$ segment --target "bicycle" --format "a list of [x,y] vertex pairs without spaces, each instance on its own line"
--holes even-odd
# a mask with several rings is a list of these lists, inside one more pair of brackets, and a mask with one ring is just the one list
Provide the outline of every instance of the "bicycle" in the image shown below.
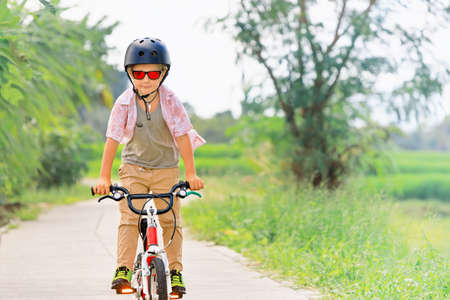
[[[189,183],[181,181],[172,187],[169,193],[151,194],[130,194],[128,190],[123,187],[115,185],[110,185],[110,191],[113,196],[107,195],[98,199],[99,202],[107,198],[117,201],[127,198],[128,207],[135,213],[139,214],[138,227],[143,246],[143,251],[139,253],[136,257],[132,275],[131,287],[115,291],[119,294],[135,294],[136,298],[142,300],[161,300],[174,299],[178,299],[182,298],[183,294],[172,292],[168,262],[166,253],[164,249],[171,244],[176,228],[176,221],[175,214],[172,209],[174,196],[184,198],[192,194],[202,197],[199,193],[192,191],[187,192],[186,189],[189,189]],[[163,245],[163,239],[162,230],[157,215],[166,213],[171,209],[174,217],[174,230],[170,240],[166,246]],[[131,202],[135,199],[148,199],[145,203],[142,210],[136,209]],[[168,204],[166,208],[162,209],[157,209],[153,199],[160,198]],[[95,195],[92,186],[91,193]],[[163,198],[170,198],[168,202]]]

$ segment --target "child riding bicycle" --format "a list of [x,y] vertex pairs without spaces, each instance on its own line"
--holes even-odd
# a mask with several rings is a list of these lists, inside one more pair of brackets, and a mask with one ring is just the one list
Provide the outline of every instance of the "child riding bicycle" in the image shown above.
[[[126,144],[122,151],[122,163],[119,169],[120,184],[132,193],[165,193],[179,180],[179,155],[183,158],[186,179],[189,183],[192,190],[198,190],[204,188],[204,183],[196,174],[193,152],[195,148],[205,143],[204,139],[195,131],[181,102],[169,88],[162,84],[169,72],[171,65],[167,48],[160,39],[145,38],[135,40],[128,46],[125,56],[124,67],[132,86],[123,92],[116,101],[112,109],[108,123],[100,176],[97,185],[93,188],[95,193],[104,195],[109,193],[112,165],[119,143]],[[130,286],[132,270],[138,242],[138,216],[131,211],[122,199],[119,203],[120,223],[118,230],[117,266],[112,283],[112,289],[120,289]],[[166,249],[171,274],[172,290],[183,295],[186,289],[182,276],[182,243],[183,237],[180,210],[180,200],[176,196],[173,207],[176,218],[176,230],[171,244]],[[165,213],[158,217],[163,230],[164,244],[168,244],[174,224],[173,215]],[[162,199],[154,199],[158,210],[166,206]],[[134,204],[137,209],[142,209],[146,199],[140,199]]]

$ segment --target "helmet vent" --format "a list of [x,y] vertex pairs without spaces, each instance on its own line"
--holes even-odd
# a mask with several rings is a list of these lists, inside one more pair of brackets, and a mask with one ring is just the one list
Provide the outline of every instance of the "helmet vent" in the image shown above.
[[144,41],[145,40],[140,40],[139,44],[140,43],[143,43]]
[[152,39],[151,42],[154,43],[156,42]]
[[151,54],[153,55],[151,56],[157,56],[158,54],[156,50],[153,50]]
[[138,55],[141,56],[145,55],[144,54],[144,51],[139,51]]

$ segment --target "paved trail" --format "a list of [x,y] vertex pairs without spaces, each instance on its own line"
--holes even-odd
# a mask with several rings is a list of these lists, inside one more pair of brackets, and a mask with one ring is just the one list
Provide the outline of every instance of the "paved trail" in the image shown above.
[[[20,227],[0,236],[0,299],[19,300],[41,299],[46,300],[75,299],[79,300],[136,299],[130,295],[115,295],[110,289],[110,283],[115,265],[116,245],[116,234],[119,216],[116,204],[106,200],[99,205],[94,199],[70,205],[56,207],[41,215],[37,221],[20,223]],[[230,300],[273,299],[310,299],[317,295],[309,291],[295,291],[271,280],[252,270],[240,262],[241,256],[226,248],[194,240],[187,235],[183,247],[184,275],[188,291],[183,299],[189,300],[224,299]]]

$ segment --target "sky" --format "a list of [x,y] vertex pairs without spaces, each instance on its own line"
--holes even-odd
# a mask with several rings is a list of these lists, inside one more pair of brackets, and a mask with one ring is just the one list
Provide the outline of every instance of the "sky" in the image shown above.
[[[170,74],[165,82],[178,96],[184,102],[189,102],[195,109],[196,113],[203,117],[210,117],[218,112],[229,110],[237,117],[240,112],[240,102],[243,96],[241,82],[242,66],[235,65],[235,45],[232,40],[227,34],[220,32],[209,33],[204,30],[203,25],[205,18],[213,16],[224,16],[237,0],[167,0],[163,1],[141,0],[118,1],[104,0],[62,0],[60,5],[72,8],[62,14],[64,18],[79,20],[89,12],[91,25],[102,17],[107,16],[105,24],[111,24],[118,20],[120,24],[107,39],[107,45],[117,48],[109,54],[107,61],[112,64],[122,68],[125,51],[130,42],[137,38],[146,37],[158,37],[168,46],[172,63]],[[443,98],[443,110],[436,115],[424,121],[428,125],[438,122],[446,115],[450,115],[450,84],[445,87]],[[447,32],[437,36],[437,53],[450,63],[450,41]],[[262,70],[255,64],[245,66],[246,73],[255,76]],[[387,123],[389,118],[380,110],[374,114],[381,122]],[[417,125],[413,124],[403,124],[404,129],[411,129]],[[412,19],[410,15],[405,15],[405,23]],[[39,5],[38,0],[34,0]]]

